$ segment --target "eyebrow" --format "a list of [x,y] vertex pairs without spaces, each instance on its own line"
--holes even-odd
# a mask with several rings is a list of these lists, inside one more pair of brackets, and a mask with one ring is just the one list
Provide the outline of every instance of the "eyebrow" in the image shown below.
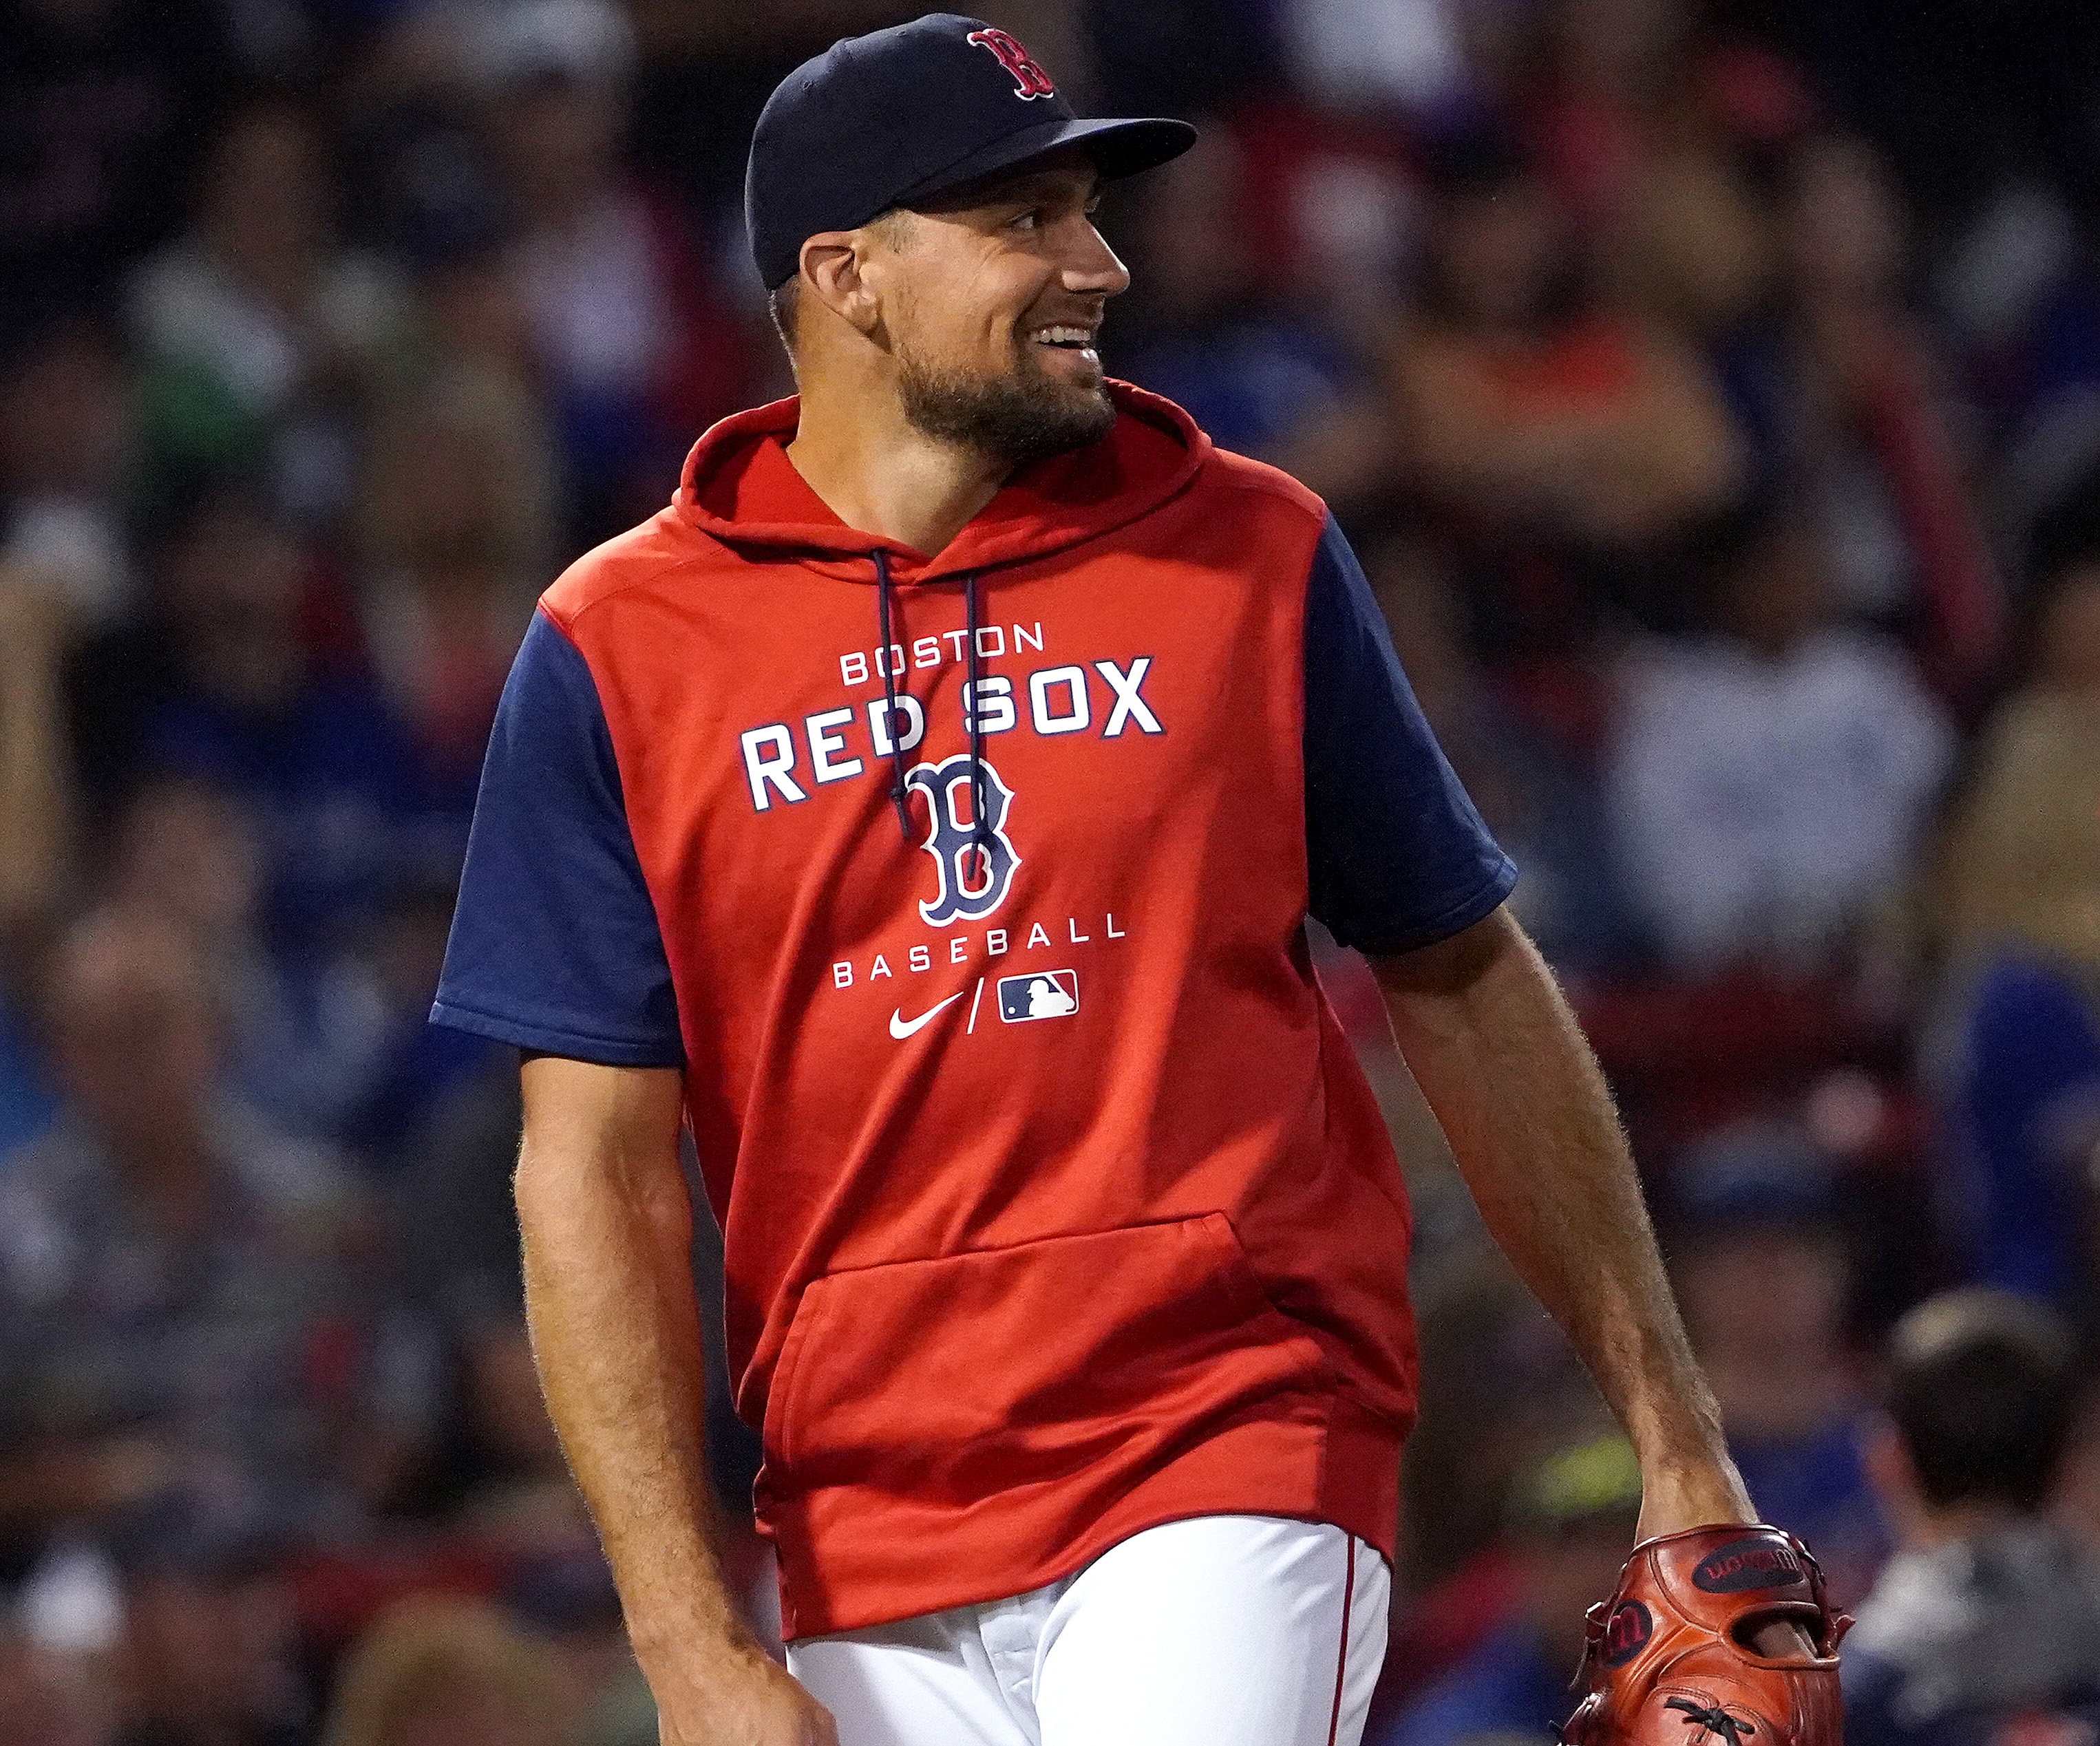
[[[1011,205],[1021,205],[1068,193],[1073,187],[1067,176],[1053,170],[1037,170],[1022,174],[1008,181],[995,182],[951,202],[932,203],[926,210],[964,210]],[[1079,194],[1082,203],[1090,203],[1101,196],[1105,183],[1097,170],[1090,170]]]
[[[994,188],[989,204],[1039,198],[1066,192],[1071,185],[1067,179],[1053,172],[1035,172],[1021,177],[1004,189]],[[1104,183],[1098,170],[1090,171],[1081,191],[1083,199],[1091,201],[1101,193]]]

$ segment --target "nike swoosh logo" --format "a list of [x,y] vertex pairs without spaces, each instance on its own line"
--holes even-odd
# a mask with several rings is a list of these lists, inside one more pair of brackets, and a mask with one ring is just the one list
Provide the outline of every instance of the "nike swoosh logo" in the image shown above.
[[941,1012],[962,998],[960,991],[944,999],[924,1012],[909,1021],[903,1020],[900,1008],[893,1009],[889,1023],[889,1034],[894,1039],[902,1040],[909,1037],[923,1027]]

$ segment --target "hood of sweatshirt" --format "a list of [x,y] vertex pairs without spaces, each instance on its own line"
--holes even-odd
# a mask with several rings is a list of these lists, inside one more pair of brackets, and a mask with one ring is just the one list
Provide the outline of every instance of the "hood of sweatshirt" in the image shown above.
[[[958,584],[964,597],[969,694],[974,697],[982,676],[978,637],[982,588],[987,572],[1065,550],[1128,525],[1187,490],[1201,470],[1211,444],[1188,415],[1171,402],[1118,381],[1107,385],[1118,417],[1101,440],[1021,469],[939,553],[929,556],[898,541],[847,527],[802,478],[785,452],[799,424],[799,400],[792,397],[724,419],[704,434],[689,456],[673,507],[688,524],[735,549],[748,562],[790,562],[833,579],[875,584],[877,648],[892,647],[895,589],[943,584]],[[986,853],[990,832],[981,723],[973,713],[968,753],[973,842]],[[892,739],[889,796],[900,835],[911,840],[902,743]],[[898,700],[897,665],[882,663],[885,700],[893,715]]]
[[677,512],[689,523],[754,562],[786,559],[840,580],[876,583],[878,553],[891,580],[900,585],[950,580],[1053,553],[1113,531],[1149,513],[1189,488],[1211,451],[1210,440],[1178,406],[1127,384],[1111,380],[1107,387],[1120,417],[1104,439],[1021,470],[941,553],[929,557],[897,541],[846,527],[803,480],[785,453],[798,425],[799,402],[792,397],[732,416],[712,427],[690,451],[676,500]]

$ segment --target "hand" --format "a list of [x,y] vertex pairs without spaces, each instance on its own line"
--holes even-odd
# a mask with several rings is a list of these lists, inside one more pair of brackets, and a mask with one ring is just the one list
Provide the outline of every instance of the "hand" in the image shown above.
[[[1643,1471],[1643,1505],[1636,1532],[1636,1542],[1702,1526],[1757,1523],[1759,1519],[1732,1460],[1723,1454],[1708,1461]],[[1806,1630],[1790,1619],[1764,1624],[1751,1638],[1751,1645],[1759,1654],[1775,1658],[1815,1655],[1815,1647]]]
[[704,1656],[684,1658],[647,1669],[659,1709],[660,1746],[839,1746],[836,1726],[831,1714],[786,1672],[753,1645],[735,1645]]
[[1643,1464],[1643,1501],[1636,1533],[1639,1541],[1704,1526],[1756,1523],[1759,1519],[1732,1460],[1723,1452],[1697,1461]]

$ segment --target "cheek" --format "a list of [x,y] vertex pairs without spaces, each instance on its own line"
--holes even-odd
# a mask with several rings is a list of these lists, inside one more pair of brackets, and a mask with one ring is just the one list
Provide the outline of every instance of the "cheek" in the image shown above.
[[1017,333],[1027,313],[1039,304],[1051,281],[1040,262],[1011,254],[987,257],[964,252],[937,255],[929,251],[926,258],[914,262],[911,281],[899,298],[890,325],[898,353],[933,368],[966,371],[1009,368],[1015,357]]
[[915,291],[902,302],[893,324],[896,347],[901,354],[938,367],[951,368],[968,363],[976,351],[976,326],[973,306],[960,283],[942,284],[935,275],[934,282]]
[[959,266],[951,283],[951,306],[958,317],[957,328],[980,354],[995,358],[1010,357],[1025,317],[1041,302],[1049,282],[1039,264],[1024,258],[1008,256]]

